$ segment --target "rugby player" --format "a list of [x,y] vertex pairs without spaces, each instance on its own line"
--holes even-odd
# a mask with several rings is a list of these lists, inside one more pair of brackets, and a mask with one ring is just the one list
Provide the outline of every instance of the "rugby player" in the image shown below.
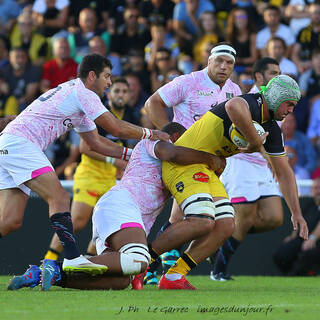
[[78,78],[64,83],[40,96],[12,121],[5,128],[0,135],[0,164],[0,238],[21,228],[25,208],[31,189],[48,203],[50,222],[51,226],[58,236],[63,246],[65,255],[63,266],[65,270],[74,271],[103,272],[107,267],[90,262],[79,253],[74,237],[70,211],[70,202],[69,195],[63,188],[49,161],[43,152],[51,142],[63,134],[69,129],[76,128],[83,140],[89,145],[91,149],[101,154],[127,160],[132,150],[124,148],[97,134],[96,123],[115,136],[122,138],[142,139],[143,138],[167,140],[169,136],[164,132],[142,128],[118,119],[105,109],[100,100],[106,90],[111,84],[111,64],[109,60],[97,54],[90,54],[85,57],[80,65]]
[[[143,273],[151,259],[148,250],[146,237],[150,230],[157,216],[161,211],[170,195],[164,186],[161,179],[161,160],[167,160],[182,164],[204,163],[212,170],[223,170],[225,163],[225,159],[203,152],[175,146],[169,142],[143,140],[135,147],[121,181],[102,197],[95,206],[93,217],[93,238],[99,255],[88,259],[94,263],[108,265],[105,275],[93,278],[83,278],[77,282],[73,280],[73,288],[101,289],[118,288],[121,284],[128,285],[128,276]],[[24,275],[15,277],[9,282],[8,290],[14,290],[24,287],[32,287],[38,285],[42,273],[42,280],[41,285],[43,290],[49,290],[52,284],[61,284],[61,268],[54,260],[44,259],[42,271],[36,266],[31,266]],[[174,142],[186,129],[178,123],[170,123],[164,129],[171,137]],[[113,275],[125,277],[114,287]],[[96,280],[101,279],[101,284]],[[106,278],[112,279],[108,282]]]
[[[241,95],[241,90],[238,85],[231,81],[229,78],[234,68],[236,53],[235,49],[228,44],[223,42],[216,45],[211,51],[206,68],[186,75],[179,76],[169,83],[158,89],[146,102],[145,107],[149,117],[153,123],[157,128],[161,128],[169,122],[165,109],[166,107],[173,108],[174,120],[188,129],[197,120],[212,107],[235,96]],[[162,227],[162,231],[172,223],[179,221],[183,218],[183,214],[175,201],[174,201],[169,222]],[[175,262],[179,254],[176,250],[164,255],[163,262],[169,266]],[[153,264],[150,268],[146,277],[146,283],[152,284],[157,283],[155,275],[157,264]]]
[[[102,195],[106,193],[116,182],[116,175],[120,178],[126,165],[126,161],[102,155],[90,150],[82,139],[80,144],[81,160],[74,174],[73,195],[73,200],[71,208],[71,215],[75,234],[81,231],[87,224],[92,214],[93,208]],[[129,117],[125,111],[129,98],[129,83],[123,78],[116,78],[113,82],[108,93],[108,102],[110,110],[117,118],[131,122]],[[62,246],[56,234],[55,234],[50,244],[50,246],[45,256],[45,259],[57,260],[59,255],[62,251]],[[122,141],[114,137],[98,126],[99,134],[108,138],[113,141],[123,145]],[[90,241],[87,251],[87,255],[96,255],[95,247]]]
[[[269,169],[267,161],[260,153],[240,153],[227,159],[226,168],[220,178],[225,187],[231,202],[235,210],[235,229],[233,234],[224,244],[219,250],[215,260],[214,257],[210,258],[211,262],[215,261],[213,269],[210,275],[211,279],[217,281],[224,281],[232,279],[230,275],[226,274],[226,270],[230,259],[245,237],[248,232],[253,233],[270,231],[282,225],[283,219],[283,212],[279,189],[276,183],[271,170]],[[256,93],[260,91],[262,86],[266,86],[269,81],[274,77],[280,74],[279,64],[276,60],[269,57],[265,57],[257,61],[253,67],[253,74],[255,81],[255,86],[251,89],[249,93]]]
[[[291,217],[294,229],[299,228],[299,234],[304,239],[308,239],[308,229],[306,223],[301,214],[295,177],[285,156],[281,132],[276,120],[281,120],[291,113],[301,96],[298,84],[291,77],[284,75],[279,75],[271,80],[261,93],[253,94],[248,94],[233,98],[214,107],[195,123],[176,141],[175,145],[188,147],[226,157],[242,152],[248,153],[259,152],[268,155],[274,171],[276,175],[283,195],[291,212]],[[154,261],[162,253],[192,241],[189,247],[173,266],[160,278],[159,289],[192,289],[191,285],[185,278],[189,271],[217,250],[234,231],[233,210],[222,182],[218,178],[216,174],[203,165],[193,165],[183,166],[163,161],[162,168],[163,180],[168,189],[176,199],[185,216],[184,220],[171,225],[149,246],[149,251]],[[229,129],[233,122],[248,142],[247,147],[240,150],[232,142],[229,136]],[[261,123],[267,133],[259,137],[251,120]],[[219,224],[220,228],[215,227]]]

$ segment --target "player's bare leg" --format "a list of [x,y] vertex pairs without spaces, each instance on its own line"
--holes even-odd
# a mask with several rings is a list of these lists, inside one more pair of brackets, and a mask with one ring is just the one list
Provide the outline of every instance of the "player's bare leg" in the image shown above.
[[232,233],[234,229],[234,218],[226,218],[224,219],[220,219],[215,221],[215,225],[211,233],[203,236],[191,242],[190,246],[188,248],[185,252],[189,254],[198,264],[205,260],[209,256],[219,249],[220,246],[229,238]]
[[[88,222],[91,217],[93,208],[86,203],[74,201],[71,207],[71,215],[73,226],[74,235],[76,234],[85,228]],[[56,233],[55,233],[51,241],[49,249],[45,257],[47,259],[57,260],[60,252],[62,252],[63,248],[59,239]]]
[[87,251],[87,255],[91,255],[92,256],[97,255],[96,248],[96,247],[92,240],[91,239],[88,245]]
[[72,275],[67,275],[66,280],[64,287],[69,288],[85,290],[122,290],[128,287],[130,283],[130,276],[110,276],[106,274],[102,275],[92,276],[83,274]]
[[210,279],[224,281],[232,278],[226,274],[228,264],[236,250],[249,232],[252,233],[263,232],[272,230],[282,225],[283,219],[283,211],[280,197],[276,196],[272,197],[267,197],[259,200],[253,203],[248,203],[234,204],[235,212],[235,229],[232,235],[223,245],[218,251],[211,274]]
[[[125,274],[125,270],[126,266],[122,265],[127,262],[125,262],[121,259],[121,255],[126,254],[119,252],[123,247],[130,244],[135,245],[141,244],[147,247],[147,243],[145,231],[140,228],[126,228],[118,231],[113,234],[106,239],[110,250],[105,250],[105,252],[99,255],[89,258],[89,260],[95,263],[100,264],[105,264],[108,268],[106,274],[110,274],[121,275]],[[148,264],[142,260],[139,263],[139,269],[135,274],[143,272],[146,270]]]
[[12,232],[17,231],[21,227],[23,219],[24,213],[27,203],[29,197],[22,191],[18,188],[8,189],[0,190],[0,236],[5,236]]
[[252,228],[249,232],[256,233],[270,231],[275,229],[279,227],[283,224],[283,208],[281,198],[278,196],[271,196],[273,197],[268,197],[260,199],[258,201],[257,219],[256,219]]
[[104,272],[107,268],[102,265],[95,265],[80,255],[79,251],[76,244],[73,232],[73,228],[70,211],[70,198],[68,192],[64,190],[55,172],[48,172],[24,183],[27,186],[35,192],[39,194],[39,196],[47,202],[49,206],[49,215],[51,227],[55,230],[63,246],[65,257],[63,266],[64,270],[74,271],[95,272],[99,273]]

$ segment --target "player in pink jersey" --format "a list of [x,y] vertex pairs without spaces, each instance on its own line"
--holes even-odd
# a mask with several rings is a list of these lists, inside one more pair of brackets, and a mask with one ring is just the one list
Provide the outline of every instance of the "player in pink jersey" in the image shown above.
[[3,130],[0,137],[0,149],[4,151],[0,153],[0,238],[19,229],[22,223],[25,208],[30,193],[30,189],[39,194],[49,205],[49,214],[51,226],[58,235],[65,251],[64,269],[71,271],[103,272],[107,267],[92,263],[81,256],[75,242],[70,212],[70,202],[69,195],[63,188],[49,161],[44,154],[43,151],[50,143],[68,130],[75,128],[92,150],[102,154],[128,160],[131,150],[118,145],[103,137],[98,135],[95,122],[116,137],[138,139],[145,138],[166,140],[170,137],[164,132],[142,128],[117,119],[104,107],[100,100],[103,96],[105,91],[111,84],[111,64],[109,60],[97,54],[90,54],[83,59],[79,71],[79,78],[64,83],[42,95],[32,103]]
[[[224,43],[220,43],[212,49],[208,61],[208,66],[202,70],[185,75],[180,76],[162,87],[147,100],[145,107],[149,117],[154,125],[159,129],[169,122],[168,118],[165,111],[165,107],[172,107],[174,116],[173,120],[183,125],[188,128],[205,113],[215,105],[231,98],[242,94],[238,85],[232,82],[229,78],[234,68],[236,52],[231,46]],[[174,202],[169,222],[170,224],[180,220],[183,216],[175,200]],[[174,262],[175,256],[178,257],[178,252],[175,250],[162,260],[167,262],[168,266]],[[152,274],[156,268],[156,264],[154,264],[147,276],[148,280],[151,284],[156,284],[155,278]],[[167,223],[162,229],[168,227]]]
[[[95,280],[89,277],[81,279],[78,283],[74,281],[72,286],[67,282],[66,286],[76,288],[105,289],[125,287],[129,284],[129,275],[139,274],[145,270],[150,260],[146,238],[157,216],[164,206],[170,195],[163,184],[161,177],[161,160],[172,161],[181,164],[205,163],[213,170],[220,170],[224,168],[225,159],[203,152],[181,147],[177,147],[170,143],[161,141],[151,141],[145,140],[138,143],[134,149],[121,181],[104,195],[100,199],[95,207],[93,217],[93,239],[96,245],[98,255],[89,259],[95,263],[108,266],[108,270],[105,275],[100,277],[101,283],[97,284]],[[45,259],[43,265],[42,274],[51,273],[50,279],[42,283],[43,290],[48,290],[53,283],[58,282],[62,271],[53,260]],[[38,285],[40,281],[25,279],[21,275],[12,279],[8,289],[13,290],[26,286]],[[173,143],[186,129],[178,123],[170,123],[163,130],[169,134]],[[115,285],[114,280],[115,275],[124,277],[119,279],[119,283]],[[32,268],[40,272],[34,265]],[[141,290],[141,286],[135,288]],[[51,269],[56,271],[50,273]]]
[[[283,217],[283,212],[279,189],[268,166],[267,162],[260,153],[240,153],[228,158],[226,168],[220,178],[224,185],[236,212],[235,217],[235,229],[232,235],[219,250],[215,258],[214,255],[209,259],[214,265],[210,275],[211,279],[217,281],[224,281],[232,279],[230,275],[226,274],[226,270],[229,262],[232,256],[249,231],[253,233],[270,231],[282,225]],[[253,68],[253,75],[256,83],[249,93],[256,93],[274,77],[280,74],[279,64],[276,60],[266,57],[257,61]]]

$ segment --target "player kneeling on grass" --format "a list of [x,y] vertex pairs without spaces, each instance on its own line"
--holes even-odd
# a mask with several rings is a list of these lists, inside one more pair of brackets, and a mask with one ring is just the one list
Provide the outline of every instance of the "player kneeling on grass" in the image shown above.
[[[24,287],[33,287],[39,284],[42,276],[42,290],[47,290],[54,284],[71,288],[86,289],[122,289],[128,286],[130,279],[130,275],[138,275],[132,284],[133,288],[142,289],[143,274],[151,259],[148,248],[146,238],[156,218],[163,208],[166,202],[170,198],[170,194],[162,183],[161,170],[161,160],[177,163],[182,165],[195,164],[204,164],[214,171],[222,171],[225,165],[225,159],[211,154],[182,147],[177,147],[168,142],[144,140],[136,145],[121,181],[102,197],[95,206],[93,217],[93,239],[96,245],[98,255],[88,259],[92,262],[107,266],[108,270],[102,275],[96,276],[72,274],[65,275],[57,263],[53,260],[45,259],[43,263],[42,271],[36,266],[31,266],[24,275],[15,277],[9,282],[8,290],[14,290]],[[185,131],[184,127],[177,123],[170,123],[162,130],[169,134],[173,143]]]

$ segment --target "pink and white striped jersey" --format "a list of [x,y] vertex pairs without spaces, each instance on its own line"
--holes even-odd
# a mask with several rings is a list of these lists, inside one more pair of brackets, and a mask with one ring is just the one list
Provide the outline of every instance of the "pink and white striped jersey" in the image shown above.
[[241,95],[241,91],[239,86],[228,79],[222,88],[210,79],[207,68],[205,69],[177,77],[172,81],[160,88],[157,91],[161,98],[168,107],[173,107],[174,116],[173,121],[180,123],[186,128],[188,128],[205,113],[217,104],[230,99],[235,96]]
[[29,105],[25,110],[16,117],[16,119],[10,122],[2,132],[23,137],[38,145],[43,150],[47,149],[48,145],[67,131],[74,128],[79,132],[93,131],[96,127],[94,120],[102,114],[108,111],[101,102],[99,96],[94,92],[85,87],[81,79],[78,78],[64,83],[53,89],[43,94]]
[[170,197],[170,193],[165,187],[162,181],[161,172],[161,162],[155,154],[154,150],[155,146],[159,141],[141,140],[134,148],[122,178],[111,190],[118,190],[125,189],[129,191],[140,210],[147,235],[148,234],[156,218],[163,208],[166,202]]
[[[265,158],[258,152],[254,152],[256,153],[238,153],[232,157],[240,159],[263,166],[268,166],[268,164]],[[255,93],[259,92],[258,86],[254,85],[249,92],[250,93]]]

